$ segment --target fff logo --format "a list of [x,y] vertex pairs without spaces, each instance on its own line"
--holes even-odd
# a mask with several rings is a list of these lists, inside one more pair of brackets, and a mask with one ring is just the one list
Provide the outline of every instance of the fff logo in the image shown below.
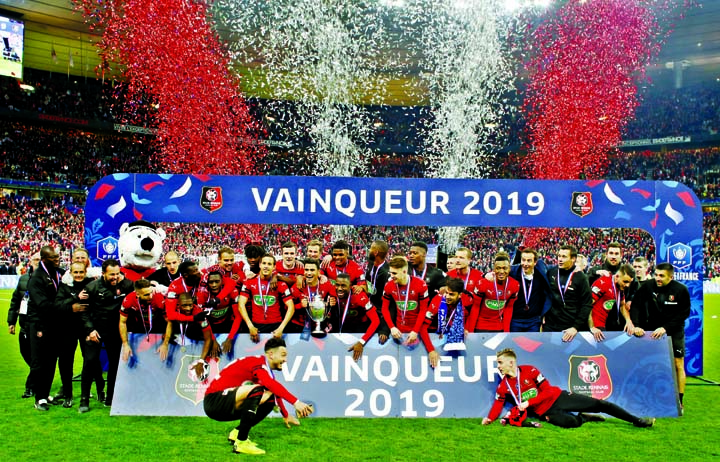
[[679,269],[684,269],[690,267],[692,264],[692,248],[686,244],[678,243],[671,245],[668,249],[668,261],[672,264],[674,268]]

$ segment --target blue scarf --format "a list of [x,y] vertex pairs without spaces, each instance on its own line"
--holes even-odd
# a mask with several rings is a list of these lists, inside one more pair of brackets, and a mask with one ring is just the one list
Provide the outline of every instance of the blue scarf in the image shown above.
[[438,311],[438,328],[437,333],[440,335],[446,334],[443,349],[446,351],[452,351],[465,350],[464,337],[464,311],[461,300],[459,300],[449,326],[446,325],[448,313],[448,308],[445,297],[443,295]]

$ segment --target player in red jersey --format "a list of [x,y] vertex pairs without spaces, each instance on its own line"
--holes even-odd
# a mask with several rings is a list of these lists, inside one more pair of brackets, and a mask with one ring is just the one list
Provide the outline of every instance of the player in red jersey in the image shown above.
[[365,281],[365,273],[358,263],[349,259],[350,246],[345,240],[338,240],[333,245],[331,251],[332,260],[325,270],[327,277],[334,283],[339,273],[345,273],[349,275],[351,279],[353,293],[358,293],[364,291]]
[[466,324],[466,332],[509,332],[514,302],[517,298],[519,287],[519,283],[513,279],[508,277],[510,270],[510,261],[508,253],[500,252],[495,256],[493,269],[495,277],[493,282],[484,278],[478,288],[478,293]]
[[123,347],[121,357],[126,363],[133,354],[128,338],[128,332],[144,333],[149,337],[149,333],[164,333],[163,342],[157,350],[161,361],[166,361],[168,353],[169,345],[172,335],[172,324],[165,319],[164,297],[159,292],[154,292],[151,281],[142,278],[134,283],[134,291],[128,294],[123,301],[120,310],[120,320],[119,329]]
[[[184,321],[188,322],[193,320],[179,312],[177,308],[179,295],[183,293],[189,293],[193,300],[197,302],[198,291],[201,287],[206,285],[206,281],[203,281],[203,276],[198,267],[197,262],[189,260],[185,260],[180,264],[179,269],[180,277],[173,281],[168,288],[166,296],[165,306],[168,320],[173,321]],[[226,278],[226,283],[217,298],[222,299],[229,295],[235,288],[234,280],[230,278]],[[203,317],[206,313],[202,311],[199,316]],[[202,319],[195,319],[195,321],[202,321]]]
[[[455,269],[447,271],[447,278],[458,278],[463,280],[464,284],[464,290],[475,296],[479,293],[478,291],[482,280],[484,279],[482,271],[472,268],[469,266],[472,261],[473,254],[471,250],[465,247],[456,248],[454,259],[455,265]],[[465,320],[470,315],[471,306],[464,306],[465,310]]]
[[201,319],[192,321],[176,321],[172,322],[172,331],[175,337],[175,343],[179,344],[182,352],[188,340],[203,341],[202,358],[214,357],[217,358],[220,354],[220,348],[214,338],[208,321],[205,316],[198,317],[199,314],[205,314],[202,308],[195,303],[189,293],[182,293],[178,298],[179,312],[189,319]]
[[603,421],[603,417],[584,413],[588,412],[608,414],[631,423],[638,427],[650,427],[656,422],[654,418],[641,418],[634,416],[615,404],[580,394],[571,394],[566,391],[551,385],[538,369],[530,365],[518,366],[516,353],[510,348],[497,352],[498,371],[501,377],[501,381],[497,388],[494,403],[487,417],[483,418],[482,424],[487,425],[496,420],[500,415],[509,396],[517,409],[513,409],[514,413],[520,416],[516,421],[519,426],[530,411],[551,424],[565,428],[576,428],[588,421]]
[[[291,319],[295,310],[291,292],[285,283],[278,281],[275,290],[271,286],[271,281],[276,262],[275,257],[270,254],[265,254],[260,261],[259,275],[247,280],[240,294],[239,305],[240,314],[248,326],[251,340],[257,343],[259,339],[259,333],[272,333],[275,337],[280,338]],[[281,308],[279,298],[283,299],[287,310],[284,317]],[[248,313],[248,300],[251,300],[251,309]]]
[[223,277],[232,278],[233,280],[242,282],[246,279],[245,275],[246,265],[243,261],[235,261],[235,254],[234,250],[228,247],[223,247],[218,250],[218,263],[205,269],[204,272],[206,276],[211,272],[219,272]]
[[593,305],[589,320],[590,330],[597,342],[605,339],[603,331],[621,331],[624,327],[627,332],[633,332],[634,328],[626,305],[625,292],[630,286],[635,277],[635,270],[628,264],[622,264],[614,275],[604,276],[599,277],[591,286],[591,291],[593,299]]
[[285,282],[290,287],[291,287],[300,281],[298,285],[302,286],[302,280],[304,276],[304,270],[303,263],[297,260],[297,245],[293,242],[287,242],[282,245],[282,259],[276,263],[275,272],[278,281]]
[[[420,331],[420,337],[428,352],[430,364],[434,368],[439,360],[439,355],[435,349],[429,335],[430,324],[437,324],[440,337],[447,336],[447,343],[455,346],[446,345],[445,350],[464,350],[464,336],[463,321],[464,313],[468,311],[464,308],[473,306],[473,296],[464,289],[464,281],[459,278],[448,278],[444,294],[437,294],[430,302],[424,316],[424,324]],[[437,321],[433,323],[434,318],[442,318]],[[455,320],[459,323],[455,329]]]
[[353,360],[358,361],[362,355],[365,345],[375,332],[380,324],[380,319],[374,306],[365,292],[354,294],[351,290],[351,277],[345,273],[341,273],[337,276],[335,288],[337,298],[335,303],[336,309],[332,310],[330,320],[331,332],[360,332],[365,331],[361,339],[347,350],[353,352]]
[[408,262],[404,257],[396,256],[388,262],[390,278],[384,289],[382,312],[384,318],[390,330],[391,335],[397,342],[401,339],[403,333],[410,333],[406,342],[411,343],[415,341],[423,323],[423,315],[427,309],[428,297],[428,288],[423,279],[408,275]]
[[290,332],[300,333],[305,329],[311,329],[311,320],[308,314],[308,308],[316,296],[321,298],[328,306],[335,296],[335,290],[332,284],[327,281],[323,283],[319,281],[320,262],[315,259],[306,259],[304,262],[304,283],[302,287],[296,285],[292,287],[292,291],[293,299],[300,304],[301,309],[296,309],[289,327]]
[[235,281],[227,277],[223,277],[219,271],[212,271],[206,275],[206,283],[199,288],[197,294],[197,302],[207,313],[207,318],[214,335],[220,333],[228,333],[227,339],[223,342],[222,347],[223,352],[227,353],[231,351],[233,343],[242,323],[242,318],[238,306],[239,291],[236,287],[228,294],[223,297],[219,296],[226,291],[225,286],[235,286]]
[[[248,438],[250,430],[267,416],[276,404],[280,409],[286,426],[290,429],[290,424],[299,425],[299,421],[287,412],[283,399],[292,404],[298,417],[306,417],[313,412],[312,406],[299,400],[274,378],[274,371],[280,371],[287,360],[287,350],[284,340],[272,337],[265,343],[263,356],[249,356],[230,362],[209,384],[203,402],[204,411],[209,418],[222,422],[240,420],[239,425],[229,433],[228,439],[233,443],[233,451],[237,453],[252,454],[266,453]],[[207,377],[208,366],[202,360],[192,365],[192,370],[200,381],[204,381]]]

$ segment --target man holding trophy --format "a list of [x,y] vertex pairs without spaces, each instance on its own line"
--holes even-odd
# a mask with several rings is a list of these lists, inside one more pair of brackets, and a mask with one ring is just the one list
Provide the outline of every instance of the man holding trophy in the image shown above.
[[328,305],[335,295],[335,290],[332,284],[328,281],[321,283],[319,279],[320,269],[320,262],[316,259],[307,259],[303,261],[305,282],[301,288],[297,284],[292,287],[292,295],[294,300],[299,300],[301,309],[296,310],[291,321],[290,332],[302,333],[302,339],[308,339],[312,331],[312,336],[321,337],[326,336],[326,331],[321,329],[321,323],[325,319]]
[[[257,455],[266,453],[248,438],[250,429],[262,421],[277,404],[284,419],[285,424],[289,429],[291,424],[299,425],[298,419],[288,413],[283,400],[287,401],[293,405],[298,418],[309,416],[314,410],[312,406],[299,400],[274,378],[274,371],[280,371],[287,360],[287,350],[284,340],[273,337],[266,342],[264,348],[264,356],[248,356],[232,362],[225,367],[215,379],[211,381],[206,391],[203,403],[205,414],[212,419],[222,422],[240,420],[238,426],[230,432],[228,439],[233,445],[233,451],[237,453]],[[207,380],[208,368],[202,359],[191,365],[191,371],[200,382]]]

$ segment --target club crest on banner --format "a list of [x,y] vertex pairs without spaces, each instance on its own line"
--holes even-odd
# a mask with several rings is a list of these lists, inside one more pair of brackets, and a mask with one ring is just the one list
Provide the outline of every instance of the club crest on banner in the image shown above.
[[202,190],[200,203],[201,207],[211,213],[216,211],[222,208],[223,204],[222,189],[221,187],[213,187],[203,186]]
[[569,358],[570,368],[568,382],[568,390],[572,393],[582,394],[588,396],[599,399],[608,399],[611,395],[613,390],[612,379],[607,364],[607,360],[604,355],[586,356],[571,355]]
[[571,212],[576,215],[580,217],[584,217],[590,214],[593,210],[592,193],[590,192],[573,192],[571,206]]
[[668,260],[675,269],[684,269],[690,267],[692,264],[692,248],[685,244],[679,242],[668,247]]
[[[208,388],[210,381],[200,382],[194,372],[190,370],[194,362],[202,358],[199,356],[183,355],[175,384],[175,390],[177,395],[192,402],[196,405],[203,401],[206,389]],[[211,360],[208,364],[207,376],[214,377],[219,373],[219,369],[217,361]]]

